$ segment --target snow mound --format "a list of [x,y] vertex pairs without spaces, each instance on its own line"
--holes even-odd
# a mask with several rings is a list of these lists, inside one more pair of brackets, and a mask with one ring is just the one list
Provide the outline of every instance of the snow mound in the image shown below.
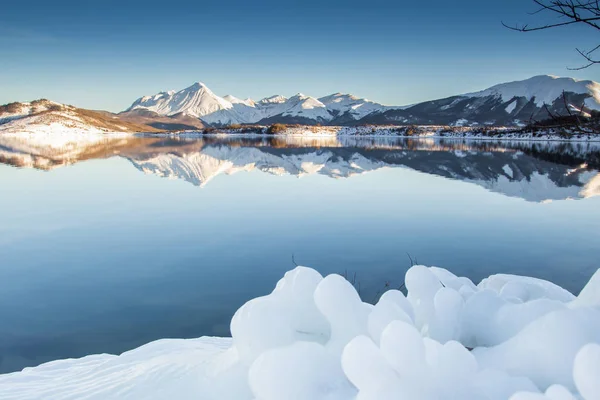
[[492,400],[561,399],[596,400],[600,398],[600,284],[599,270],[577,298],[552,283],[532,278],[504,275],[491,276],[477,285],[442,268],[414,266],[406,274],[407,295],[394,289],[384,293],[375,306],[362,302],[353,285],[339,275],[322,276],[311,268],[299,267],[285,274],[271,294],[249,301],[236,312],[231,323],[232,341],[204,338],[193,340],[159,341],[119,356],[102,355],[55,362],[0,377],[0,398],[15,399],[117,398],[235,400],[391,400],[488,399]]

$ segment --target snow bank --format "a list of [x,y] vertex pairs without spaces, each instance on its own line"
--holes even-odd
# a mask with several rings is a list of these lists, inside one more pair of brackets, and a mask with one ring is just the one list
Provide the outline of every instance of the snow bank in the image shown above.
[[287,273],[271,294],[249,301],[236,312],[231,322],[232,340],[208,338],[157,342],[118,356],[103,355],[55,362],[0,377],[0,399],[114,398],[236,400],[282,400],[490,399],[494,400],[573,399],[596,400],[600,397],[600,270],[596,273],[578,297],[551,283],[537,279],[507,275],[491,276],[477,285],[442,268],[415,266],[406,273],[407,296],[396,290],[387,291],[375,306],[362,302],[353,286],[338,274],[324,277],[312,269],[299,267]]

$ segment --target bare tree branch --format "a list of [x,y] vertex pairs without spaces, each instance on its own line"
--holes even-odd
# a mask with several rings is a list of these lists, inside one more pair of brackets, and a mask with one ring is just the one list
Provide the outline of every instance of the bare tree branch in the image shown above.
[[[578,24],[585,25],[600,31],[600,0],[532,0],[539,8],[529,15],[534,15],[546,12],[556,15],[560,18],[560,22],[534,26],[528,24],[518,25],[509,25],[503,22],[502,25],[509,29],[521,32],[532,32]],[[589,51],[585,51],[578,48],[575,50],[587,61],[584,65],[568,69],[575,70],[579,70],[584,69],[596,64],[600,64],[600,60],[593,58],[591,54],[600,48],[600,44]]]

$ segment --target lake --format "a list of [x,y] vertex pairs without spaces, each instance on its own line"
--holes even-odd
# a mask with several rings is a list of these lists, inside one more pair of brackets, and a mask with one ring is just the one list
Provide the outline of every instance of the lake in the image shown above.
[[398,288],[412,262],[443,267],[477,282],[493,273],[524,274],[546,279],[577,293],[600,265],[600,144],[375,138],[221,137],[188,138],[160,137],[53,138],[31,137],[0,137],[0,336],[0,374],[52,360],[101,353],[120,353],[156,339],[229,335],[229,320],[237,308],[251,298],[269,293],[285,272],[298,264],[313,267],[323,274],[340,273],[354,281],[365,301],[373,302],[386,283]]

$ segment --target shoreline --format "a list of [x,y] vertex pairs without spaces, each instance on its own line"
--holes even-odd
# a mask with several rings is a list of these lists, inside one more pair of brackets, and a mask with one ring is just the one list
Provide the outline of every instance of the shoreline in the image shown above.
[[339,137],[347,138],[366,139],[372,138],[379,139],[405,139],[424,140],[428,139],[445,140],[466,140],[489,141],[520,141],[543,142],[569,142],[586,143],[590,142],[595,143],[600,142],[600,136],[584,138],[579,137],[575,138],[545,137],[529,137],[525,136],[521,137],[497,136],[493,137],[489,136],[451,136],[429,135],[401,135],[371,134],[367,135],[361,134],[288,134],[246,133],[218,133],[185,132],[181,133],[133,133],[139,137],[177,137],[190,138],[213,137],[219,138],[228,137],[232,137],[241,138],[245,137],[252,138],[283,138],[287,137],[300,138],[304,137],[312,139],[317,138],[327,138],[327,139]]
[[297,126],[285,126],[275,132],[270,132],[270,127],[264,126],[255,126],[228,128],[209,128],[202,130],[192,130],[153,132],[137,132],[103,131],[95,129],[80,129],[66,128],[62,130],[57,129],[48,131],[42,126],[24,131],[10,131],[0,132],[0,136],[9,137],[57,138],[79,140],[87,140],[95,138],[124,138],[131,137],[152,138],[161,137],[196,138],[209,137],[224,138],[228,137],[243,138],[319,138],[330,139],[334,138],[377,139],[426,140],[424,139],[448,140],[498,141],[557,142],[585,143],[600,142],[600,133],[570,131],[566,128],[561,131],[551,127],[544,130],[530,131],[522,131],[517,127],[458,127],[437,125],[417,126],[401,126],[379,125],[355,126],[322,126],[301,125]]

